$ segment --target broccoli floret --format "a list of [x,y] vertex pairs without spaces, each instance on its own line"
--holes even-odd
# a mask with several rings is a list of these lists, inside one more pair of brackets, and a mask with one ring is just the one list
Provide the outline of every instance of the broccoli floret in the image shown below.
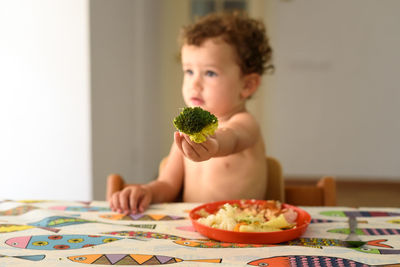
[[215,131],[218,127],[218,121],[217,117],[209,112],[198,107],[185,107],[178,116],[174,119],[173,123],[178,130],[188,135],[193,142],[200,143],[204,142],[209,135],[213,135]]

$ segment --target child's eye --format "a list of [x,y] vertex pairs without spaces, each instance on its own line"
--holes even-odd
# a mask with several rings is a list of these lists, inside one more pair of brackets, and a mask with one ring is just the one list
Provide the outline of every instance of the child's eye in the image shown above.
[[206,76],[213,77],[217,76],[217,73],[213,71],[206,71]]
[[184,74],[192,75],[193,73],[194,72],[190,69],[186,69],[185,71],[184,69]]

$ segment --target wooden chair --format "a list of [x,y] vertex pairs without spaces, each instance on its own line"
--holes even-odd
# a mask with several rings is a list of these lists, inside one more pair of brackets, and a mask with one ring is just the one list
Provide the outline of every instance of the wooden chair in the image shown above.
[[336,206],[336,182],[334,177],[328,176],[324,176],[314,185],[285,185],[285,202],[289,204],[304,206]]
[[[268,179],[266,199],[271,199],[294,205],[307,206],[336,206],[336,183],[334,178],[330,176],[324,176],[314,185],[285,186],[283,176],[282,167],[279,161],[273,157],[267,156],[266,161],[268,172]],[[117,174],[112,174],[108,176],[107,183],[106,199],[109,200],[109,199],[113,193],[121,190],[127,185],[122,177]],[[160,163],[159,168],[159,172],[161,171],[167,160],[166,156]]]
[[[110,174],[107,179],[106,196],[106,200],[108,201],[114,192],[120,191],[127,186],[129,186],[129,184],[126,184],[124,180],[121,175],[117,174]],[[168,157],[164,157],[160,163],[159,166],[159,170],[157,171],[161,172],[162,169],[166,163]]]
[[106,198],[107,202],[111,198],[112,194],[118,191],[121,191],[126,185],[124,179],[118,174],[110,174],[107,178],[106,194]]
[[307,206],[336,206],[336,182],[333,176],[325,176],[321,178],[313,185],[284,185],[284,181],[281,164],[277,159],[267,156],[268,179],[266,199],[272,199],[279,200],[282,202],[294,205]]
[[330,176],[325,176],[318,180],[317,184],[311,185],[285,185],[280,162],[275,158],[267,156],[268,179],[266,199],[273,199],[293,205],[308,206],[336,206],[336,182],[334,178]]
[[285,197],[284,182],[281,164],[280,163],[277,159],[273,158],[274,157],[267,156],[266,158],[267,170],[267,186],[266,199],[277,200],[282,201],[280,202],[285,202]]

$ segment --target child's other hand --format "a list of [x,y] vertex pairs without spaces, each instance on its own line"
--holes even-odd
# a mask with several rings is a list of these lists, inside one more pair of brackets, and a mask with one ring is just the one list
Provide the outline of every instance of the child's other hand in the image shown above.
[[127,187],[122,190],[115,193],[111,196],[110,202],[110,206],[111,210],[117,212],[122,213],[126,215],[140,213],[144,211],[149,205],[151,203],[152,197],[151,191],[143,185],[134,185]]
[[190,140],[189,136],[185,134],[179,132],[175,132],[174,137],[175,142],[180,150],[184,155],[186,157],[196,162],[204,161],[208,160],[214,156],[218,151],[218,143],[216,139],[212,137],[208,137],[206,141],[202,143],[196,143]]

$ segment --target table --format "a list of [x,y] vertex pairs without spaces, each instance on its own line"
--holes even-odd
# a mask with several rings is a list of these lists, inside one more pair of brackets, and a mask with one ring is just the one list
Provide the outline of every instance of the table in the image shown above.
[[[169,203],[152,205],[144,214],[126,216],[111,212],[105,201],[82,202],[60,201],[16,201],[2,200],[0,204],[0,266],[67,266],[130,265],[141,265],[145,266],[154,264],[180,266],[326,266],[400,266],[400,208],[303,207],[313,219],[304,236],[294,241],[283,244],[262,246],[255,245],[224,243],[207,240],[194,230],[188,217],[188,212],[200,204],[192,203]],[[359,236],[368,243],[360,249],[344,247],[342,242],[348,230],[347,217],[350,213],[357,216]],[[350,265],[350,261],[360,262]]]

